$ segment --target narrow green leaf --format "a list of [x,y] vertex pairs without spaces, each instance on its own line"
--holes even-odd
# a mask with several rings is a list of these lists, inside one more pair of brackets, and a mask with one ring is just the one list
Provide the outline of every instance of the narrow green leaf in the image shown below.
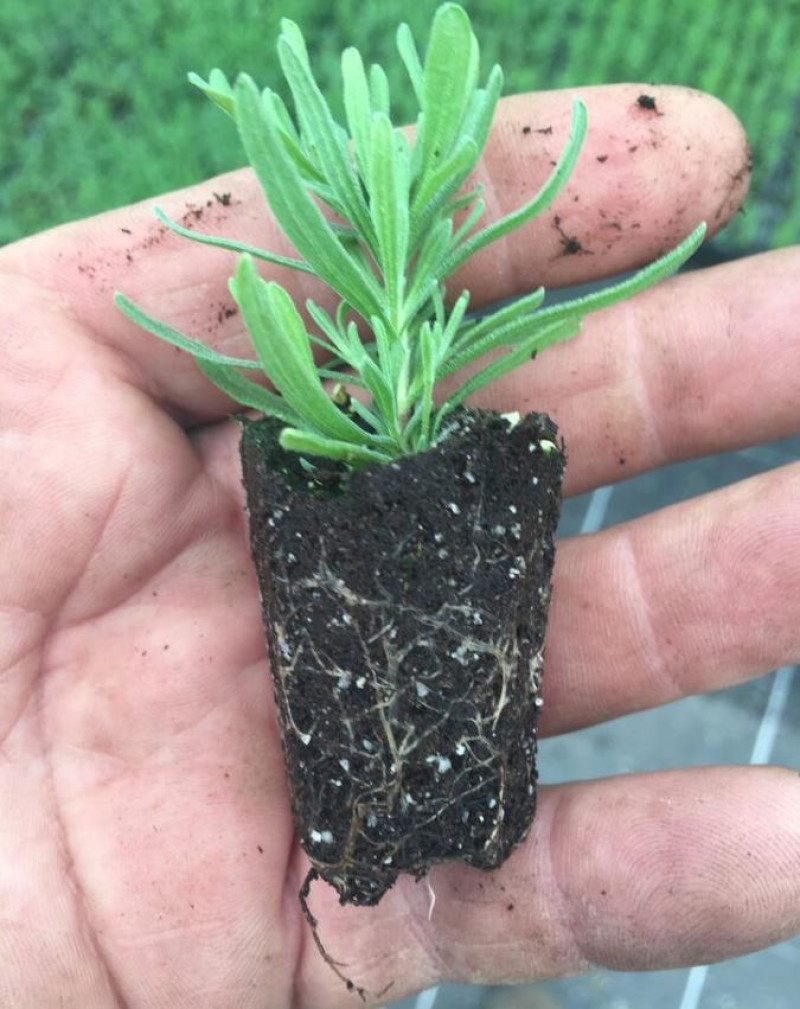
[[399,374],[402,363],[403,353],[400,341],[391,339],[382,321],[376,317],[371,320],[371,326],[375,339],[377,354],[377,365],[385,380],[392,389],[396,388]]
[[[513,319],[502,325],[485,332],[483,336],[463,341],[449,356],[439,369],[438,375],[440,379],[460,369],[471,362],[503,347],[512,347],[538,334],[547,333],[553,320],[542,321],[542,313],[534,313]],[[578,313],[571,312],[568,317],[578,317]]]
[[291,425],[301,424],[302,420],[288,405],[282,397],[270,392],[254,382],[239,374],[235,368],[200,358],[196,358],[197,365],[216,386],[232,399],[242,405],[278,419]]
[[408,164],[395,142],[394,130],[387,116],[377,112],[372,119],[371,160],[369,179],[370,210],[378,242],[378,257],[388,299],[390,317],[399,330],[401,309],[404,290],[409,231],[408,192],[409,181]]
[[466,238],[485,211],[485,203],[483,199],[478,199],[474,206],[461,224],[452,241],[451,246],[454,247]]
[[423,71],[423,96],[421,104],[424,117],[417,139],[421,147],[423,174],[427,175],[448,155],[460,131],[477,80],[478,66],[478,46],[467,15],[463,8],[453,3],[447,3],[438,8],[433,21]]
[[386,463],[391,461],[391,455],[377,451],[345,441],[340,441],[293,428],[285,428],[279,436],[279,443],[284,450],[310,455],[321,456],[353,464]]
[[481,184],[477,184],[473,189],[466,192],[453,199],[449,205],[449,211],[454,212],[458,210],[467,208],[478,199],[482,196],[485,187]]
[[443,280],[445,275],[441,270],[441,266],[451,242],[452,232],[452,221],[448,218],[443,218],[432,226],[418,252],[413,265],[412,278],[406,297],[406,313],[405,324],[409,325],[431,296],[431,289]]
[[448,202],[463,183],[476,164],[479,154],[478,148],[470,138],[464,138],[458,142],[451,155],[441,164],[419,180],[412,198],[411,221],[411,239],[412,247],[420,237],[424,236],[436,217],[446,209]]
[[[546,293],[545,287],[540,287],[534,291],[492,312],[487,313],[477,320],[471,321],[461,328],[454,340],[453,347],[456,352],[468,345],[472,345],[487,334],[494,335],[508,324],[514,322],[524,316],[530,315],[538,309],[544,300]],[[536,318],[541,318],[541,312]]]
[[579,332],[580,319],[570,318],[554,323],[494,360],[480,370],[456,390],[439,409],[435,425],[437,431],[443,417],[467,398],[482,388],[514,370],[530,358],[531,354],[542,347],[568,339]]
[[327,437],[364,443],[370,440],[370,436],[339,410],[323,388],[314,363],[310,342],[301,318],[289,295],[278,284],[265,282],[258,276],[252,258],[243,255],[231,283],[231,290],[239,306],[259,358],[276,389],[284,396],[288,404],[310,428]]
[[500,67],[496,64],[491,71],[485,88],[475,91],[470,103],[463,126],[464,134],[471,137],[481,153],[487,142],[491,125],[502,90],[503,84],[503,75]]
[[249,77],[242,75],[237,82],[237,122],[244,146],[275,216],[286,234],[319,277],[328,284],[364,318],[383,314],[383,301],[374,279],[356,263],[343,247],[316,204],[306,192],[296,168],[287,154],[273,117],[266,114],[257,88]]
[[390,102],[390,91],[388,79],[384,70],[379,64],[371,64],[369,74],[371,104],[373,112],[379,112],[389,116],[391,111]]
[[278,53],[281,66],[292,93],[304,144],[313,151],[324,174],[346,214],[370,246],[374,249],[374,237],[367,207],[352,165],[345,132],[335,121],[307,63],[303,61],[296,47],[283,35],[278,42]]
[[389,383],[390,379],[370,358],[366,358],[361,373],[366,387],[372,395],[374,405],[377,409],[386,430],[396,443],[401,440],[397,402],[394,389]]
[[423,100],[423,69],[411,28],[407,23],[401,23],[397,30],[396,41],[398,50],[407,71],[417,102],[422,106]]
[[219,236],[215,236],[203,233],[184,227],[173,220],[157,205],[154,209],[154,214],[163,224],[176,233],[199,243],[204,244],[239,253],[248,253],[259,259],[296,270],[313,274],[314,270],[305,262],[269,252],[258,247]]
[[440,363],[447,358],[450,347],[455,339],[469,303],[469,291],[464,290],[454,304],[449,317],[442,331],[436,346],[435,366],[437,370]]
[[450,275],[464,262],[478,251],[512,231],[544,211],[553,201],[569,179],[585,138],[587,121],[586,107],[576,98],[573,102],[573,114],[571,130],[566,146],[551,175],[533,199],[509,215],[488,226],[467,240],[450,254],[444,265],[446,275]]
[[362,345],[356,334],[355,340],[347,328],[340,329],[325,310],[309,298],[306,302],[307,310],[316,324],[320,327],[334,346],[337,353],[348,365],[356,370],[360,370],[366,354]]
[[308,184],[314,184],[321,197],[329,199],[334,195],[326,183],[326,179],[318,164],[309,157],[307,153],[303,150],[301,140],[287,108],[281,97],[275,92],[266,89],[262,94],[262,102],[271,104],[274,111],[281,137],[286,151],[294,162],[302,179]]
[[195,86],[202,90],[210,100],[230,116],[235,118],[235,102],[233,90],[225,74],[219,68],[211,69],[208,82],[192,71],[188,75],[188,80]]
[[616,284],[591,294],[543,309],[536,314],[540,321],[549,322],[560,319],[568,315],[579,314],[583,316],[627,299],[653,286],[676,272],[692,255],[701,245],[706,232],[706,225],[704,221],[699,225],[676,247],[632,276]]
[[350,409],[356,414],[378,434],[389,441],[386,431],[386,426],[382,417],[376,414],[355,398],[353,398],[350,405]]
[[357,162],[363,180],[368,180],[370,173],[371,151],[372,115],[368,80],[361,56],[357,49],[349,46],[342,54],[342,73],[345,109],[349,131],[353,139]]
[[432,327],[426,322],[420,328],[419,341],[420,361],[421,389],[419,400],[420,406],[420,442],[423,446],[428,444],[430,435],[430,427],[433,404],[433,394],[436,377],[435,357],[437,352]]
[[366,384],[363,379],[356,375],[348,372],[342,372],[335,369],[322,366],[317,366],[317,373],[322,380],[331,380],[343,385],[366,388]]
[[302,32],[297,23],[287,18],[281,18],[281,33],[293,49],[304,66],[308,68],[310,66],[306,44]]
[[138,325],[166,342],[190,354],[197,360],[203,360],[214,364],[263,371],[261,364],[256,361],[224,355],[191,338],[174,328],[147,314],[121,293],[116,293],[113,300],[119,309]]

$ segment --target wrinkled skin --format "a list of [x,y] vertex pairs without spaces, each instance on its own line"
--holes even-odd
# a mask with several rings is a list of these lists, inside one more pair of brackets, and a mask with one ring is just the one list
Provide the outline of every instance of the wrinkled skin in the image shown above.
[[[232,256],[166,234],[152,219],[149,202],[27,239],[0,253],[0,1006],[332,1009],[357,1003],[319,957],[299,912],[297,894],[307,864],[293,837],[245,519],[231,406],[186,357],[136,329],[111,304],[120,289],[152,313],[229,352],[248,353],[239,317],[225,313]],[[492,982],[545,978],[601,964],[626,970],[669,967],[728,957],[778,941],[800,929],[800,780],[797,768],[718,767],[650,774],[544,788],[531,838],[498,872],[486,875],[457,864],[435,868],[436,910],[429,922],[427,889],[405,878],[376,909],[340,909],[331,890],[319,883],[310,898],[329,949],[371,993],[392,981],[395,998],[441,979]],[[800,656],[800,465],[793,465],[560,547],[555,581],[543,727],[551,735],[752,678]],[[581,338],[547,353],[480,398],[481,406],[552,412],[569,444],[568,494],[681,459],[752,444],[800,431],[796,376],[800,373],[800,250],[786,249],[681,278],[586,321]],[[651,88],[662,116],[636,106],[635,85],[583,90],[590,114],[590,136],[570,187],[541,219],[485,253],[463,272],[476,304],[532,288],[585,280],[648,261],[706,218],[713,232],[740,206],[747,185],[746,144],[736,119],[715,100],[683,89]],[[504,103],[483,168],[491,215],[516,205],[541,181],[567,135],[570,94],[520,96]],[[285,251],[250,174],[244,171],[162,198],[161,205],[179,219],[194,202],[207,229]],[[306,279],[275,271],[299,296],[319,291]],[[565,236],[578,238],[584,252],[566,256]]]

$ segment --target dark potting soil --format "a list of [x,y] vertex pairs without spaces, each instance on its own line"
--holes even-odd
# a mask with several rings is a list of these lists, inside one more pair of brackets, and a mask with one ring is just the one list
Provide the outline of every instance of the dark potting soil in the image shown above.
[[254,559],[259,579],[272,675],[297,832],[315,870],[338,891],[342,904],[375,905],[403,871],[421,878],[434,863],[457,858],[484,869],[499,866],[527,834],[535,809],[536,739],[544,639],[564,457],[549,417],[533,413],[514,425],[496,413],[461,410],[448,439],[436,449],[349,473],[334,462],[316,462],[312,471],[276,443],[281,424],[271,419],[245,423],[241,447]]

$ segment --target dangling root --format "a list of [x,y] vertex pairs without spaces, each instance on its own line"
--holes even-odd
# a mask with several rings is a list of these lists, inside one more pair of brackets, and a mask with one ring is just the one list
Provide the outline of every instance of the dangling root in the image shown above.
[[362,1001],[366,1002],[366,989],[358,986],[348,977],[338,969],[347,965],[334,960],[326,950],[320,938],[318,930],[318,922],[308,906],[308,899],[311,885],[315,880],[320,878],[318,871],[312,867],[306,876],[298,895],[303,914],[310,927],[314,941],[321,956],[331,969],[344,983],[348,990],[356,992]]

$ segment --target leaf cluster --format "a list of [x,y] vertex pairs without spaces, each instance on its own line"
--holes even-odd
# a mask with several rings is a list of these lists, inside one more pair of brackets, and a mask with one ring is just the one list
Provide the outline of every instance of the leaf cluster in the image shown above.
[[[233,84],[217,69],[205,80],[192,73],[189,79],[232,118],[276,220],[299,253],[294,259],[228,239],[187,230],[157,210],[160,219],[180,235],[241,254],[229,285],[251,337],[258,361],[224,356],[144,313],[121,294],[116,303],[136,322],[163,339],[191,353],[204,373],[236,402],[284,421],[282,447],[310,456],[326,456],[356,466],[424,450],[442,438],[446,416],[474,392],[522,364],[537,351],[577,334],[583,315],[634,294],[673,272],[701,243],[703,225],[668,254],[624,282],[585,298],[542,309],[543,288],[478,320],[468,317],[468,291],[446,306],[445,282],[468,258],[544,211],[568,181],[586,134],[585,105],[575,99],[568,141],[549,178],[533,198],[508,216],[481,227],[485,207],[480,187],[469,183],[484,148],[502,87],[502,72],[496,65],[480,85],[478,44],[464,9],[448,2],[436,11],[423,61],[408,25],[398,28],[397,47],[419,107],[413,138],[392,123],[390,90],[386,74],[377,63],[367,68],[355,47],[344,50],[341,63],[346,123],[337,122],[314,76],[299,27],[284,19],[276,51],[293,99],[294,117],[278,94],[242,74]],[[304,307],[314,325],[311,332],[287,291],[258,275],[255,259],[318,275],[336,294],[336,308],[331,312],[309,298]],[[433,395],[440,380],[478,362],[478,368],[437,405]],[[244,373],[262,370],[276,391],[272,393]],[[332,378],[338,382],[332,394],[323,383]],[[362,340],[359,325],[371,334]]]

